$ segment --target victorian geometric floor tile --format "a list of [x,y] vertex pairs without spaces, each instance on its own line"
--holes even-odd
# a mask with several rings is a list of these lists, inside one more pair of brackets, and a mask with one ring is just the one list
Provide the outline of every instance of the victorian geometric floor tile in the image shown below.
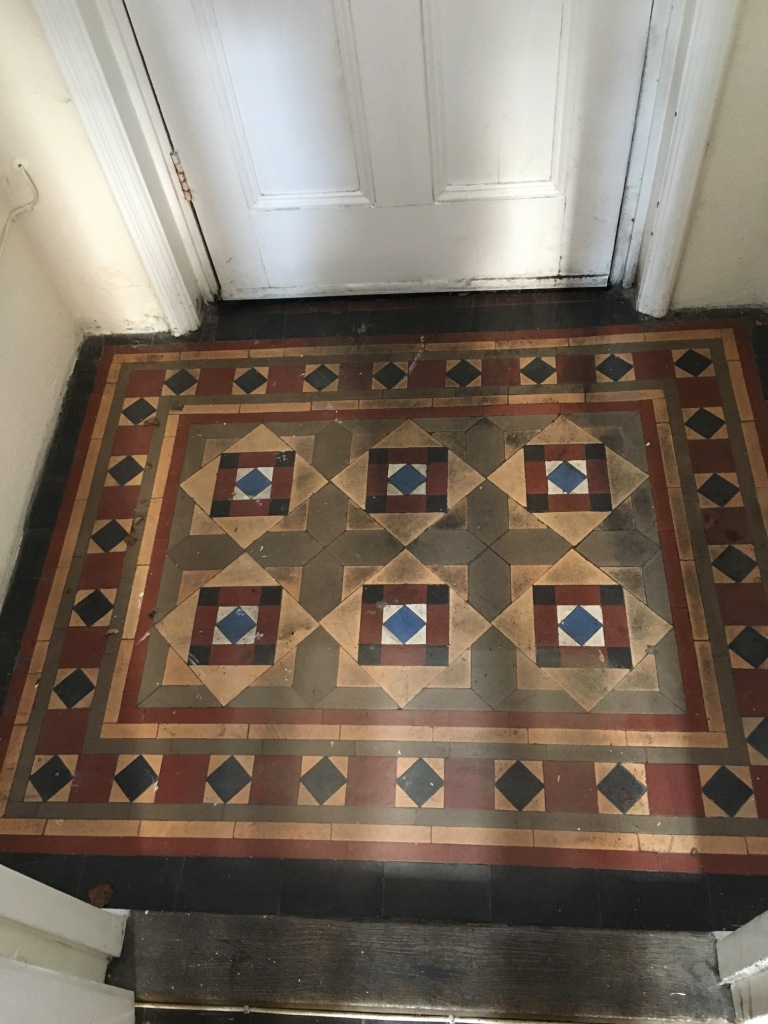
[[2,719],[0,850],[362,859],[758,873],[768,870],[768,476],[763,450],[768,420],[741,327],[704,323],[668,332],[637,327],[500,334],[216,343],[182,349],[111,348],[106,351]]

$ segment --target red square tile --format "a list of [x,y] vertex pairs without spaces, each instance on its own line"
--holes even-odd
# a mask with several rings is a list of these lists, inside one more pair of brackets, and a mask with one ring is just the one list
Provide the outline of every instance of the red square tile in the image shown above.
[[484,386],[514,386],[519,385],[520,378],[519,371],[519,358],[490,358],[486,357],[482,361],[482,382]]
[[684,409],[698,407],[717,407],[722,404],[718,382],[715,376],[695,378],[677,378],[677,387],[681,405]]
[[339,367],[338,392],[362,391],[370,390],[372,378],[372,363],[345,363]]
[[596,375],[594,355],[576,354],[570,355],[560,355],[556,356],[557,378],[559,383],[587,384],[595,381]]
[[695,473],[733,472],[736,468],[731,444],[728,439],[696,440],[690,438],[688,445],[692,468]]
[[119,585],[124,562],[124,554],[119,552],[110,552],[106,553],[93,553],[85,556],[82,571],[78,585],[78,589],[95,588],[115,588]]
[[753,716],[768,717],[768,669],[737,669],[733,668],[732,673],[739,714],[743,716]]
[[107,637],[107,627],[71,627],[66,630],[61,654],[59,660],[59,667],[63,668],[76,667],[96,667],[100,665],[104,655]]
[[422,359],[412,364],[408,379],[408,389],[436,389],[445,387],[445,371],[446,365],[445,360]]
[[69,803],[105,803],[109,802],[110,795],[117,762],[117,754],[87,754],[83,753],[78,758],[69,799]]
[[703,816],[704,811],[698,767],[696,764],[657,764],[649,763],[646,767],[646,781],[648,788],[649,809],[651,814],[678,816]]
[[301,756],[287,755],[282,756],[262,755],[256,757],[254,764],[254,775],[249,803],[257,805],[292,806],[297,805],[301,770]]
[[123,487],[105,487],[100,495],[96,518],[101,519],[109,519],[132,518],[135,514],[140,492],[140,486],[127,486]]
[[726,507],[724,508],[703,508],[701,513],[707,544],[730,544],[751,543],[751,531],[744,507]]
[[270,368],[267,386],[267,393],[274,394],[303,392],[304,366],[301,364],[291,364],[289,365],[278,365]]
[[494,810],[494,763],[493,759],[475,758],[454,758],[444,760],[445,775],[444,808],[459,809]]
[[543,763],[546,808],[548,812],[577,813],[597,813],[598,809],[594,762],[564,761],[547,761]]
[[122,425],[116,428],[112,448],[112,455],[144,454],[148,453],[157,428],[151,425],[126,426]]
[[349,806],[394,807],[397,770],[397,757],[360,756],[362,757],[349,757],[348,766],[346,804]]
[[227,395],[231,393],[236,369],[232,367],[205,367],[201,369],[196,391],[196,396]]
[[768,818],[768,766],[752,766],[751,771],[752,783],[756,800],[757,812],[759,818]]
[[37,744],[36,752],[42,754],[58,754],[79,753],[82,749],[89,716],[89,709],[75,709],[62,710],[56,709],[47,711],[44,717]]
[[147,397],[160,396],[165,376],[165,369],[160,369],[148,369],[134,370],[129,376],[126,389],[126,397]]
[[675,376],[671,350],[663,349],[640,351],[635,352],[633,357],[636,379],[640,380],[655,379],[664,379]]
[[723,623],[727,625],[755,625],[768,623],[768,601],[762,584],[717,584],[716,593],[721,612]]
[[176,804],[181,803],[202,803],[209,760],[208,754],[190,755],[165,754],[163,758],[154,803]]

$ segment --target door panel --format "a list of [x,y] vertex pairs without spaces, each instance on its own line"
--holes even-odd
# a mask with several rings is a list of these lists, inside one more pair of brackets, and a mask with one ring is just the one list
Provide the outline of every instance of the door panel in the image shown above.
[[600,284],[607,282],[637,104],[652,0],[193,0],[127,0],[127,6],[176,149],[180,152],[225,298],[440,288],[533,286],[558,282]]

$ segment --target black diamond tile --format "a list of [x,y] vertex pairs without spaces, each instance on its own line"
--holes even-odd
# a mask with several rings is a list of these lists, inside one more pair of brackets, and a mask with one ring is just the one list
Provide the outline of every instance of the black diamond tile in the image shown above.
[[116,520],[111,520],[93,534],[92,538],[95,542],[104,552],[108,552],[112,550],[128,536],[128,532]]
[[53,756],[30,776],[31,783],[43,801],[48,801],[73,780],[73,775],[59,756]]
[[466,360],[459,360],[445,375],[460,387],[466,387],[473,383],[480,375],[481,371]]
[[267,377],[259,371],[254,368],[250,368],[234,380],[237,385],[243,392],[250,394],[266,383]]
[[345,784],[346,778],[328,757],[324,757],[318,762],[301,777],[302,782],[310,793],[319,804],[323,804]]
[[306,375],[305,380],[316,390],[321,391],[328,387],[338,379],[338,375],[326,365],[321,365],[310,373]]
[[750,626],[746,626],[729,644],[730,649],[755,669],[761,667],[768,657],[768,640]]
[[739,491],[739,488],[731,482],[719,475],[715,473],[702,483],[698,490],[698,492],[718,506],[722,507],[728,504]]
[[92,626],[106,615],[112,610],[113,606],[106,596],[99,590],[94,590],[74,605],[74,610],[87,626]]
[[408,375],[402,368],[391,362],[389,362],[377,370],[373,375],[376,380],[386,389],[390,389],[395,387]]
[[524,765],[518,761],[507,769],[496,782],[496,787],[509,802],[519,811],[523,810],[541,791],[544,787],[542,782]]
[[690,416],[686,423],[689,428],[704,438],[709,439],[723,426],[725,421],[720,417],[706,409],[701,408]]
[[224,803],[228,803],[235,796],[251,781],[251,776],[235,757],[231,756],[220,765],[207,777],[207,781],[216,794]]
[[712,361],[702,353],[690,349],[675,361],[677,366],[685,372],[695,377],[699,376],[702,372],[712,365]]
[[713,561],[713,566],[718,570],[736,583],[742,582],[752,571],[757,565],[756,561],[746,554],[733,546],[728,546]]
[[129,801],[134,801],[140,796],[151,786],[157,782],[157,775],[143,756],[139,755],[116,774],[115,781]]
[[750,745],[759,753],[764,757],[768,759],[768,719],[764,718],[754,729],[747,738]]
[[142,472],[143,468],[138,461],[129,455],[124,458],[114,465],[108,470],[109,474],[115,479],[117,483],[123,486],[127,484]]
[[599,372],[613,381],[616,382],[622,379],[629,373],[632,368],[632,364],[626,360],[614,354],[611,354],[598,364],[597,368]]
[[620,763],[612,769],[598,785],[598,790],[622,813],[627,813],[646,792],[646,787]]
[[421,807],[437,792],[443,787],[444,783],[440,776],[421,757],[396,780],[401,788],[417,806]]
[[75,707],[79,703],[95,689],[94,685],[88,676],[80,669],[75,669],[57,683],[54,687],[54,691],[65,706],[69,708]]
[[179,395],[189,390],[197,381],[193,374],[184,368],[178,371],[165,380],[165,386],[177,395]]
[[146,399],[140,398],[123,409],[123,415],[135,425],[139,424],[153,414],[157,410]]
[[723,811],[730,817],[735,816],[752,795],[753,790],[729,769],[724,766],[718,769],[702,788],[702,792]]
[[551,365],[547,363],[538,356],[521,370],[521,373],[536,384],[541,384],[555,373],[555,368]]

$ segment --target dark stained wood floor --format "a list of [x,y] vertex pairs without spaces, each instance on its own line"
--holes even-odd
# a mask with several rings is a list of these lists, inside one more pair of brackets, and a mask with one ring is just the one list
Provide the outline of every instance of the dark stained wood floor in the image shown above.
[[[149,913],[132,915],[124,960],[113,965],[110,981],[135,989],[138,1003],[240,1008],[244,1006],[333,1014],[449,1015],[498,1020],[581,1022],[658,1021],[728,1021],[734,1019],[729,993],[718,984],[714,940],[710,933],[628,932],[585,929],[436,924],[221,915]],[[144,1024],[164,1024],[175,1017],[144,1012]]]

